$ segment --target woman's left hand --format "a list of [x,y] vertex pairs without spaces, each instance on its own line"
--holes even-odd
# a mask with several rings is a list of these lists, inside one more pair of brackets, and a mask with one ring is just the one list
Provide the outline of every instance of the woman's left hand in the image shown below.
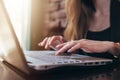
[[92,40],[82,39],[80,40],[72,41],[61,44],[55,47],[58,49],[58,50],[56,54],[57,55],[63,54],[65,51],[69,52],[73,52],[77,50],[77,49],[81,49],[86,52],[89,53],[97,53],[108,52],[113,48],[114,44],[114,42],[106,41],[98,41]]

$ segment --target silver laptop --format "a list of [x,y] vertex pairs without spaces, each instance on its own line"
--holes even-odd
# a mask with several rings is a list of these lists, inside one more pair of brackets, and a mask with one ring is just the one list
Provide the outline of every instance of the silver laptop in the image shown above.
[[51,69],[63,66],[94,66],[105,65],[109,63],[112,63],[112,60],[110,59],[97,58],[83,55],[73,54],[69,56],[64,55],[58,56],[56,56],[54,55],[56,51],[23,51],[20,45],[15,33],[11,22],[7,12],[4,5],[3,0],[0,0],[0,49],[2,49],[2,53],[0,53],[0,60],[5,64],[9,65],[18,69],[23,72],[28,73],[30,73],[31,70],[30,69],[38,71],[48,70]]

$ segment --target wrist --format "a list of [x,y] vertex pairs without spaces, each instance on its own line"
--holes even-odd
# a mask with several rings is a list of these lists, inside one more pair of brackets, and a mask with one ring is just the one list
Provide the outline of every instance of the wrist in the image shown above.
[[118,58],[120,55],[120,43],[119,42],[115,43],[116,42],[111,42],[110,45],[111,45],[108,51],[108,52],[112,54],[113,56]]

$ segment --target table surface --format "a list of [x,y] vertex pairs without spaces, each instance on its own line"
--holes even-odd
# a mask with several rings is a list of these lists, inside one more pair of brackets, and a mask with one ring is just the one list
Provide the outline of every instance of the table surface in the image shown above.
[[63,67],[49,71],[50,72],[38,73],[34,75],[24,76],[22,76],[20,75],[14,71],[9,68],[5,65],[1,63],[0,64],[0,80],[120,80],[120,65],[118,64],[119,65],[114,64],[105,66],[93,67],[68,67],[70,66]]

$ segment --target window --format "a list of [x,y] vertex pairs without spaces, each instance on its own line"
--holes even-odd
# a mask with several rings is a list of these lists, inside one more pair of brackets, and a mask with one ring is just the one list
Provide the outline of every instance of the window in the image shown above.
[[15,31],[20,43],[24,50],[25,49],[29,49],[29,43],[30,39],[29,41],[30,37],[29,39],[30,27],[30,13],[31,7],[30,3],[31,5],[31,0],[3,0],[7,9],[9,15]]

